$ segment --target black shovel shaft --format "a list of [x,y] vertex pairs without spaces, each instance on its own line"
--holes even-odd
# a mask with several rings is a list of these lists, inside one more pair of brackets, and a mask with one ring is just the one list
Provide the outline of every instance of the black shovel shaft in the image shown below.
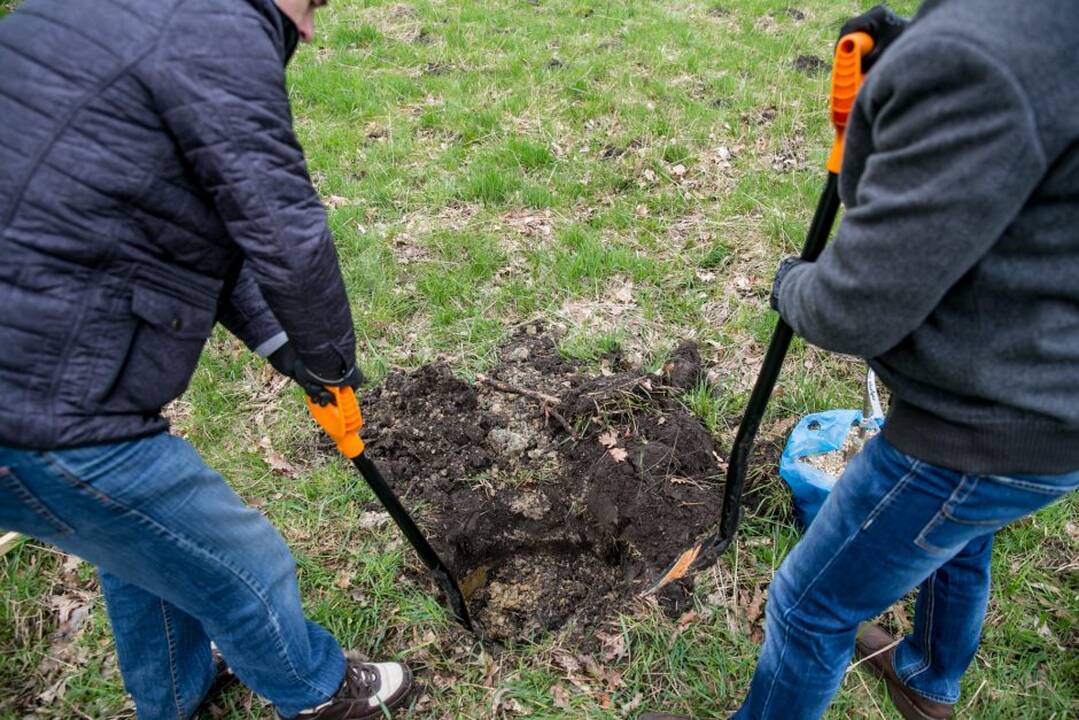
[[[760,425],[779,376],[793,336],[792,328],[783,320],[779,319],[738,430],[728,462],[721,520],[718,534],[709,545],[712,554],[723,549],[733,540],[741,520],[741,502],[749,460]],[[800,256],[807,261],[815,261],[827,244],[839,207],[837,176],[829,172]]]
[[453,575],[440,558],[385,480],[377,467],[363,452],[362,453],[353,458],[353,463],[413,548],[423,563],[431,572],[437,583],[445,593],[456,619],[469,630],[474,630],[464,597]]

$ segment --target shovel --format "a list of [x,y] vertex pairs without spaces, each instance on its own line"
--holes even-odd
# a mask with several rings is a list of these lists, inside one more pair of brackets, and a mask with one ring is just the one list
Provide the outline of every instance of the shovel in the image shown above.
[[413,548],[447,598],[449,608],[456,620],[468,630],[475,631],[462,593],[454,576],[438,555],[385,480],[375,463],[365,453],[365,445],[359,433],[364,421],[354,391],[350,388],[327,387],[334,401],[322,407],[306,397],[308,409],[319,424],[334,441],[339,451],[352,462]]
[[[643,595],[650,595],[671,583],[710,567],[733,541],[741,520],[741,502],[748,463],[765,410],[772,394],[793,336],[793,331],[787,323],[779,319],[737,433],[729,460],[719,530],[686,550],[670,565],[666,571]],[[831,82],[831,120],[835,130],[835,139],[827,163],[827,178],[807,235],[801,258],[806,261],[815,261],[823,250],[831,233],[840,203],[838,195],[838,178],[843,152],[845,131],[857,92],[862,82],[862,57],[873,49],[873,39],[865,32],[856,32],[843,36],[836,47]]]

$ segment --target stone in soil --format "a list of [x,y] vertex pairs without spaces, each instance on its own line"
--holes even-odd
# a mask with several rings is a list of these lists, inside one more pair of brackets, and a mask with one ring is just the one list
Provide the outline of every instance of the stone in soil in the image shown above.
[[[684,549],[713,527],[721,508],[720,461],[710,433],[679,403],[679,394],[702,378],[700,356],[691,344],[675,350],[659,375],[634,372],[612,361],[613,374],[593,377],[559,354],[552,339],[533,326],[512,337],[502,352],[503,361],[488,373],[494,380],[560,397],[559,411],[578,432],[571,438],[561,426],[547,421],[537,400],[465,382],[440,363],[393,374],[363,399],[369,452],[383,466],[409,508],[423,508],[418,520],[469,596],[470,609],[488,637],[497,640],[529,640],[554,630],[581,640],[623,608]],[[666,599],[677,606],[689,592],[685,584],[673,588]]]

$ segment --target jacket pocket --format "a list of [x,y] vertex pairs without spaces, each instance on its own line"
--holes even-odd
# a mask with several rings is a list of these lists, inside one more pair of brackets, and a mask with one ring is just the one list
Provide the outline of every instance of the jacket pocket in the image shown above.
[[103,408],[109,412],[132,413],[156,413],[164,405],[178,397],[187,387],[205,342],[212,330],[216,314],[216,304],[196,295],[183,297],[178,293],[152,285],[139,283],[133,286],[131,301],[131,316],[126,331],[119,333],[116,345],[115,364],[102,376],[100,397]]

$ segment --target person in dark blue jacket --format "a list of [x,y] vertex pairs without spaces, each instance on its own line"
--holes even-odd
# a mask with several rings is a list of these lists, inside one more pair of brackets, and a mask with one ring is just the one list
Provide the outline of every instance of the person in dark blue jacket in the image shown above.
[[27,0],[0,24],[0,418],[0,526],[40,538],[97,565],[124,681],[142,719],[191,717],[210,692],[233,676],[273,703],[281,716],[336,720],[377,717],[406,698],[412,677],[402,664],[348,661],[334,638],[302,612],[292,556],[281,537],[258,511],[248,507],[184,440],[169,434],[160,409],[185,391],[210,331],[218,321],[311,393],[326,385],[359,385],[352,318],[325,215],[292,127],[283,69],[298,41],[311,39],[318,0]]

